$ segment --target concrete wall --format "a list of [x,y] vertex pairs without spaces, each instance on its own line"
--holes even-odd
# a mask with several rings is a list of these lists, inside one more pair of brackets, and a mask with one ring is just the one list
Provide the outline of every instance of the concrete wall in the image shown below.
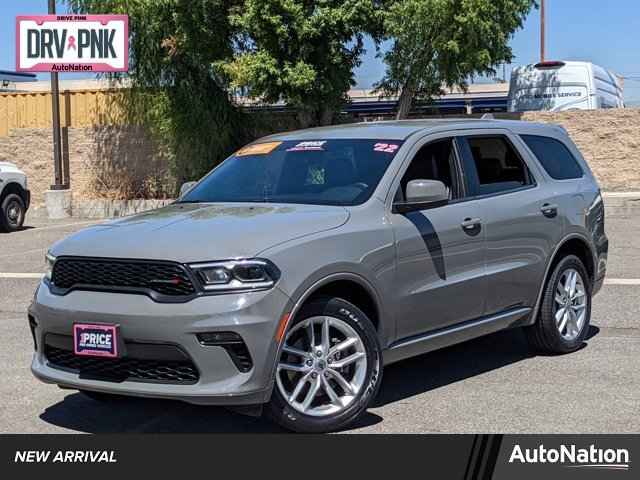
[[[79,199],[169,198],[176,192],[175,182],[170,176],[166,156],[157,147],[141,127],[103,125],[87,126],[78,121],[63,128],[63,142],[64,158],[68,161],[75,204]],[[515,116],[524,120],[557,123],[563,125],[580,148],[605,191],[640,191],[640,109],[616,109],[618,110],[578,111],[557,113],[543,112],[529,112]],[[4,135],[0,135],[0,159],[14,162],[27,173],[35,209],[42,206],[44,193],[53,180],[51,128],[38,126],[12,128]],[[70,118],[86,119],[81,101],[76,99]],[[87,96],[84,100],[94,102],[95,98]]]
[[523,120],[561,124],[566,129],[585,157],[604,191],[640,191],[640,108],[623,109],[584,111],[573,111],[553,113],[549,112],[527,112],[521,115]]
[[[175,195],[175,183],[169,174],[167,159],[141,127],[113,126],[98,126],[83,128],[63,128],[63,160],[69,167],[71,188],[75,200],[85,198],[165,198]],[[49,188],[53,180],[52,141],[51,128],[20,128],[11,130],[7,136],[0,137],[0,159],[15,163],[27,174],[34,208],[43,207],[43,192]]]

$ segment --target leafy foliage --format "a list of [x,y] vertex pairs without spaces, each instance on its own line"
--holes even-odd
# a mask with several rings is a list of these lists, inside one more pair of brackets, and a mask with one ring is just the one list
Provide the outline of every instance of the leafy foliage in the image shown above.
[[216,75],[212,64],[232,57],[232,37],[236,33],[229,21],[228,12],[235,5],[242,3],[232,0],[68,0],[71,9],[76,12],[129,14],[130,48],[128,80],[132,86],[125,96],[127,112],[131,121],[147,125],[158,140],[164,144],[172,157],[177,182],[199,177],[239,146],[250,140],[250,125],[246,116],[230,102],[226,81]]
[[384,13],[384,28],[386,37],[393,41],[393,46],[384,56],[386,67],[385,77],[377,84],[378,91],[387,96],[400,93],[398,117],[403,119],[407,115],[415,98],[429,99],[441,93],[442,85],[466,87],[466,81],[471,75],[494,74],[494,69],[499,63],[512,61],[513,56],[509,42],[514,32],[521,27],[526,16],[536,4],[535,0],[399,0],[391,5]]
[[353,71],[360,63],[363,50],[363,37],[365,33],[380,36],[382,13],[377,2],[370,0],[245,0],[242,5],[234,8],[230,19],[231,25],[241,33],[236,39],[236,52],[232,62],[218,64],[219,69],[230,78],[233,86],[244,90],[251,96],[270,103],[282,100],[298,108],[306,124],[327,124],[345,101],[347,92],[354,84]]

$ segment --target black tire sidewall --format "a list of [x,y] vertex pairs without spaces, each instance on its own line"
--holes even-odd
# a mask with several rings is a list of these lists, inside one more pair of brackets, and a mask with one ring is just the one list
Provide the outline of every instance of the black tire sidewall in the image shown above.
[[364,344],[367,356],[367,369],[364,387],[350,406],[343,411],[336,414],[324,417],[318,417],[306,415],[292,408],[282,396],[276,383],[271,398],[266,410],[272,419],[287,429],[299,432],[317,433],[334,431],[343,428],[360,416],[375,397],[380,387],[382,376],[382,360],[381,349],[377,333],[371,322],[363,312],[351,303],[339,298],[322,298],[310,302],[302,307],[295,320],[288,329],[310,317],[327,315],[341,319],[350,325],[360,336]]
[[[10,194],[5,197],[0,206],[0,224],[4,231],[11,232],[18,230],[23,225],[26,214],[26,210],[25,203],[19,195],[15,194]],[[17,202],[20,208],[20,216],[17,225],[12,225],[9,219],[9,206],[13,201]]]
[[[589,330],[592,304],[592,288],[590,278],[584,265],[580,259],[572,254],[563,258],[556,266],[550,278],[545,290],[545,294],[543,299],[540,320],[543,334],[546,338],[548,344],[552,347],[553,351],[560,353],[566,353],[574,351],[582,346]],[[555,322],[555,291],[564,271],[571,268],[577,270],[581,276],[585,287],[587,300],[586,313],[586,318],[580,334],[573,340],[564,339],[559,332]]]

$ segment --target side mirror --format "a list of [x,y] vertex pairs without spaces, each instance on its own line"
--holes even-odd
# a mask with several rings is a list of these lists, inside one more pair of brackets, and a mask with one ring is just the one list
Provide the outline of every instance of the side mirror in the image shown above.
[[420,179],[416,179],[411,181],[407,184],[406,191],[406,201],[393,204],[393,209],[395,213],[403,213],[411,211],[427,209],[447,204],[449,200],[449,190],[441,181]]
[[180,197],[182,197],[190,190],[195,186],[197,182],[193,181],[189,181],[191,182],[187,182],[183,183],[180,189]]

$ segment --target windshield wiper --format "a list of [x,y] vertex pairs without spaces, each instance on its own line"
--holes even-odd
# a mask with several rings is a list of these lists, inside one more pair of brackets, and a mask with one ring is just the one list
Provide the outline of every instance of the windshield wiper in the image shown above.
[[202,200],[180,200],[182,201],[177,201],[173,203],[179,204],[196,203],[206,203]]

